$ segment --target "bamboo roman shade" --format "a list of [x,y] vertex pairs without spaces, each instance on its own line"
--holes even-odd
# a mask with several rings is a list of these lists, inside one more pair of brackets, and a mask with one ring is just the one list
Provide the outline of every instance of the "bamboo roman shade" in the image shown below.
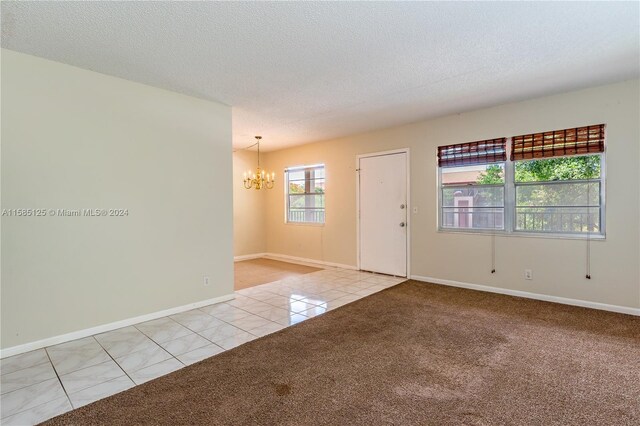
[[518,160],[585,154],[604,152],[605,133],[604,132],[605,124],[601,124],[583,127],[559,130],[512,137],[511,161]]
[[506,161],[506,138],[492,139],[451,145],[447,145],[438,147],[438,163],[439,167],[463,166],[468,165],[485,164]]

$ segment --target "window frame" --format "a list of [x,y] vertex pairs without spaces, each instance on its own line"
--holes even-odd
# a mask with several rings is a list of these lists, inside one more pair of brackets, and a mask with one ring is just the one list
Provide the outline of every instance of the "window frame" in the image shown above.
[[[504,163],[504,229],[468,228],[443,227],[442,172],[443,167],[436,166],[437,177],[436,181],[437,189],[437,232],[446,233],[454,233],[479,235],[495,235],[515,237],[525,237],[559,239],[577,239],[606,240],[606,144],[603,152],[578,155],[559,156],[539,159],[559,158],[596,155],[600,157],[600,195],[599,199],[600,227],[599,232],[587,233],[575,233],[519,230],[515,230],[516,218],[516,196],[515,165],[516,161],[535,161],[535,159],[513,161],[510,159],[512,138],[508,137],[506,146],[507,158]],[[588,181],[596,181],[595,178]],[[486,185],[477,185],[481,187]]]
[[[326,194],[327,184],[326,165],[323,163],[316,163],[314,164],[293,166],[285,168],[283,174],[285,178],[283,179],[284,183],[284,222],[286,225],[305,226],[318,226],[323,227],[326,223]],[[325,191],[323,194],[324,206],[322,207],[323,215],[323,221],[321,222],[293,221],[289,220],[290,200],[290,195],[297,195],[289,193],[289,171],[297,171],[309,169],[318,169],[323,168],[325,175],[323,179],[325,184]],[[300,195],[307,195],[305,194],[297,194]]]

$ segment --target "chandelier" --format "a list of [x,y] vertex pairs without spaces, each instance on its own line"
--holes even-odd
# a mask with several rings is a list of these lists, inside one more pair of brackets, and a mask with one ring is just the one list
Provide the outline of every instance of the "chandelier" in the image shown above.
[[274,185],[275,179],[275,174],[273,171],[270,175],[260,168],[260,140],[263,138],[260,136],[255,136],[257,148],[258,160],[258,165],[254,174],[250,170],[244,173],[244,187],[247,189],[255,188],[257,190],[264,188],[268,189],[272,189]]

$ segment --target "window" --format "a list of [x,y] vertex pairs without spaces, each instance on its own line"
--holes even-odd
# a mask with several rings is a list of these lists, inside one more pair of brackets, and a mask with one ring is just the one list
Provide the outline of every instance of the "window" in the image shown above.
[[[604,124],[578,128],[510,137],[510,161],[498,162],[499,158],[483,156],[463,147],[470,144],[451,145],[439,148],[440,180],[440,229],[477,231],[496,230],[508,233],[528,233],[566,235],[604,235]],[[447,150],[456,151],[463,165],[442,163]]]
[[325,221],[325,169],[323,164],[318,165],[306,166],[289,168],[285,170],[286,200],[286,222],[291,223],[300,223],[323,224]]
[[504,229],[505,189],[505,178],[504,163],[506,159],[506,138],[439,147],[438,155],[440,170],[440,228],[477,230],[484,229]]
[[514,231],[571,234],[602,234],[603,198],[603,177],[602,169],[604,146],[604,124],[512,137],[511,158],[514,162],[515,218]]

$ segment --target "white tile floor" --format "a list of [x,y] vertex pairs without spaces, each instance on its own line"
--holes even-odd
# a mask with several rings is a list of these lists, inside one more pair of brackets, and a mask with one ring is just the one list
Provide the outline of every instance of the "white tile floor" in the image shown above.
[[66,343],[0,360],[0,411],[2,425],[26,425],[35,424],[57,415],[161,376],[239,345],[318,315],[399,283],[406,279],[348,270],[328,269],[237,291],[233,301],[216,304]]

